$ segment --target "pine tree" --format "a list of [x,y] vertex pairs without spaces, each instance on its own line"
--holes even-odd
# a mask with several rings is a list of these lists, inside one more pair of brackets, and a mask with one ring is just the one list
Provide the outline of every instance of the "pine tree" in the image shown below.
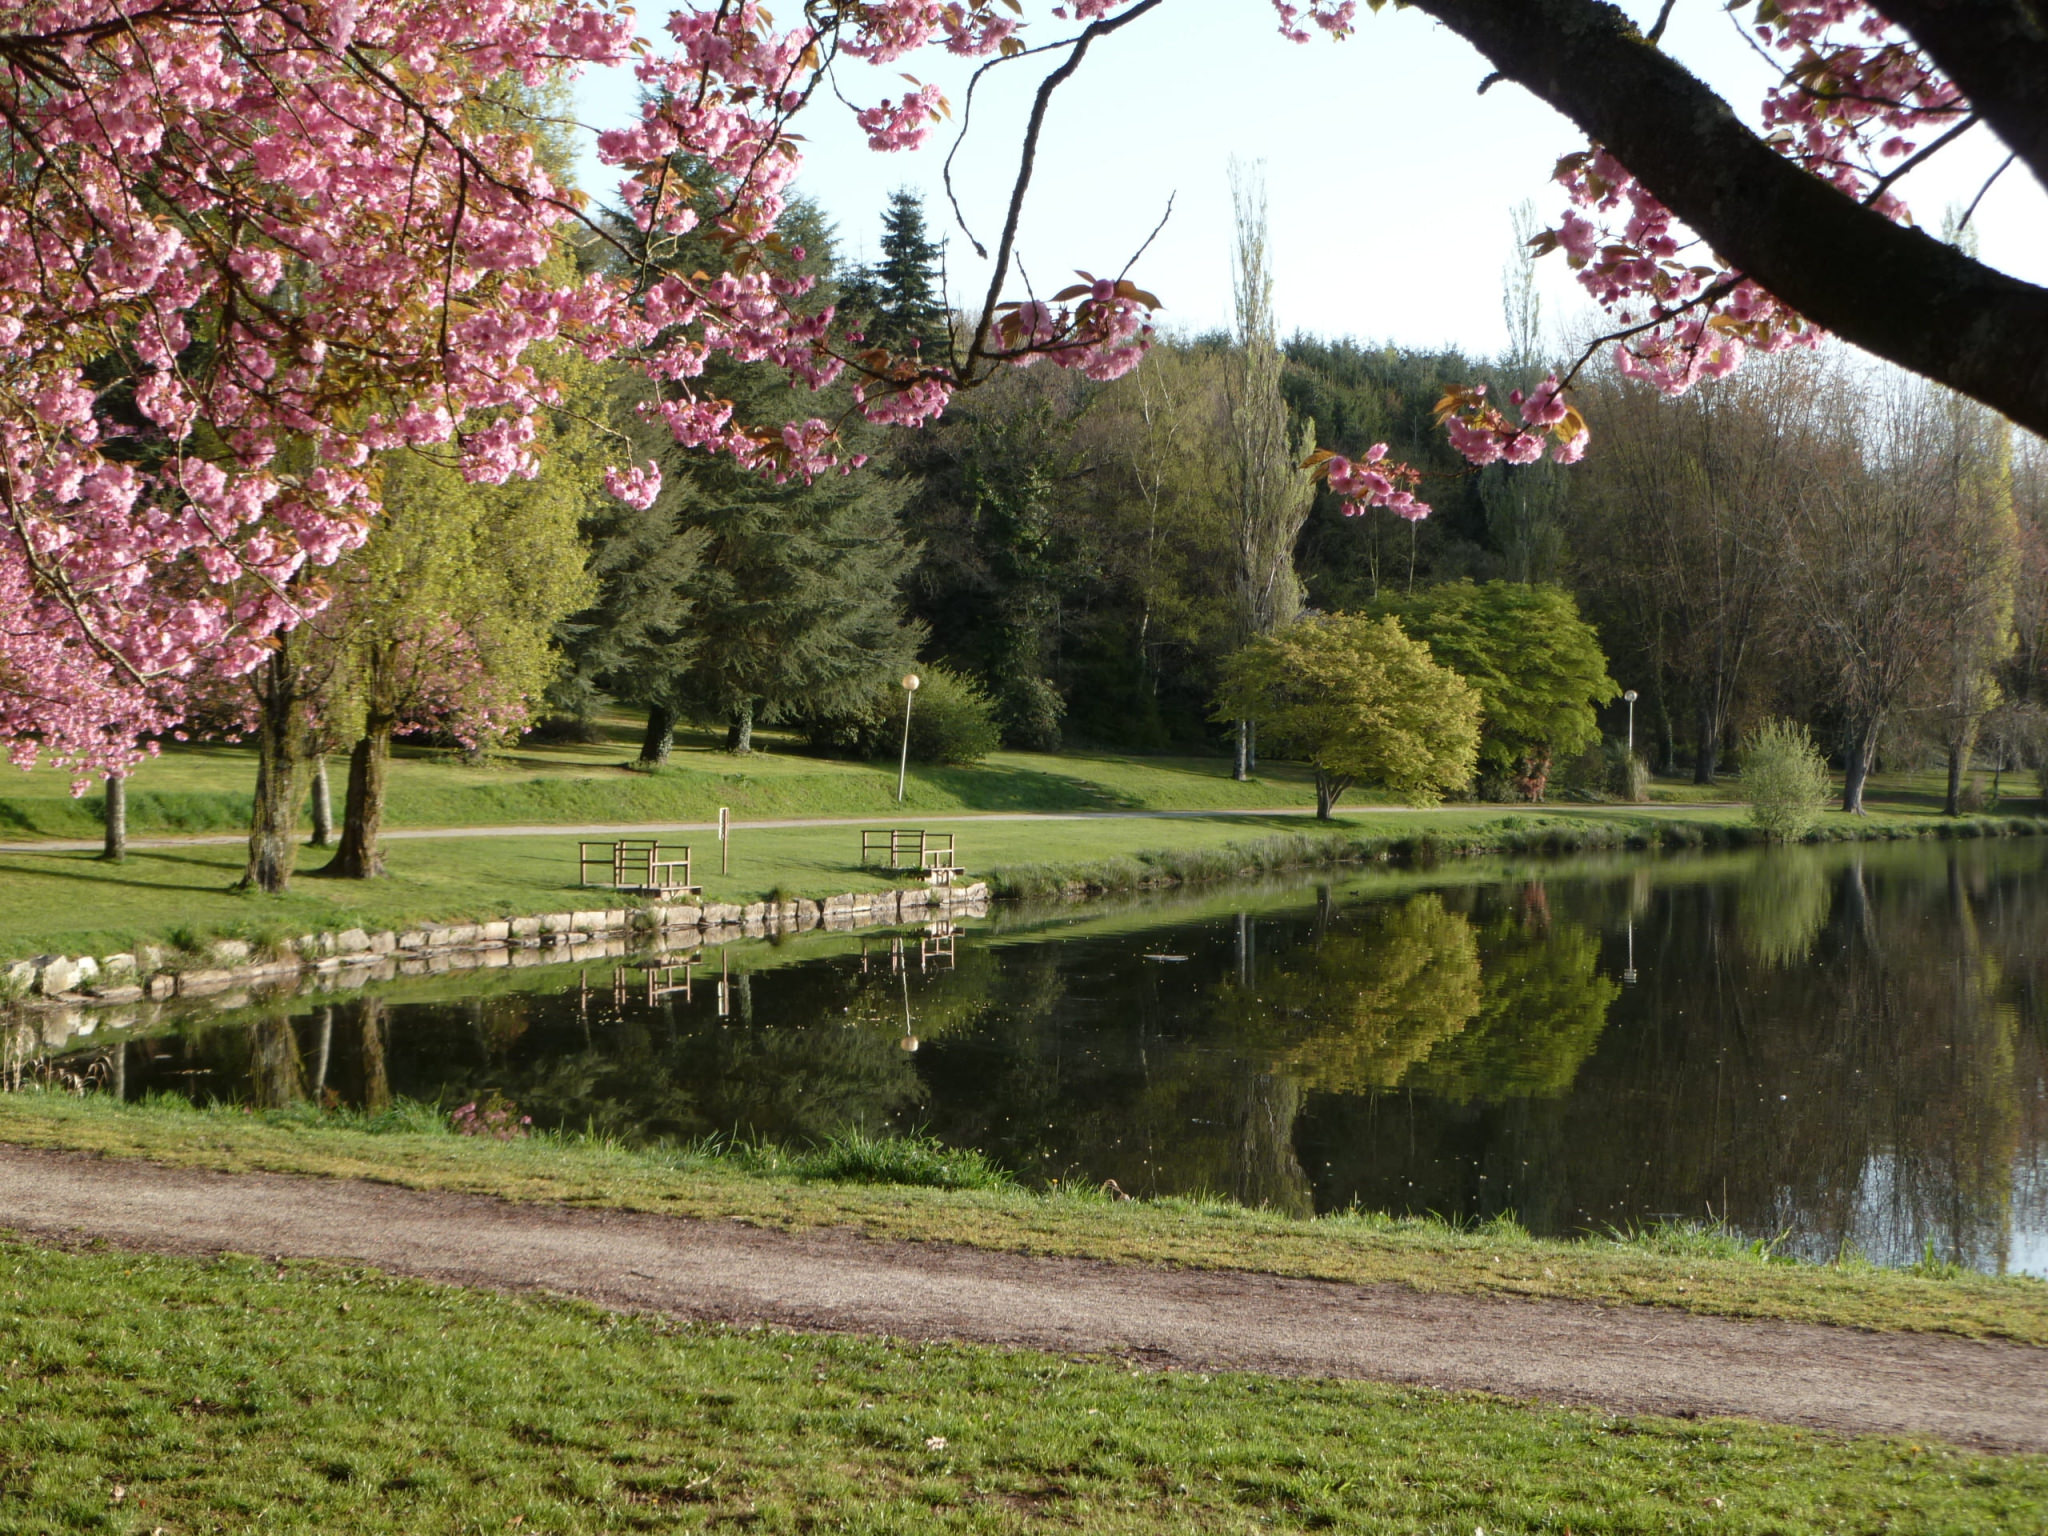
[[842,280],[842,309],[860,325],[867,343],[899,353],[930,352],[948,337],[950,320],[940,273],[944,247],[930,238],[920,197],[910,190],[900,189],[892,193],[883,215],[882,260],[870,266],[854,267]]

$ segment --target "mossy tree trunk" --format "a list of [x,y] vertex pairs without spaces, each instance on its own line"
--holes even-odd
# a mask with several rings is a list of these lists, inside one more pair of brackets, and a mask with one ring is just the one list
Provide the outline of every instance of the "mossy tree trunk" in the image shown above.
[[303,760],[297,666],[287,634],[251,677],[258,694],[258,714],[255,732],[258,763],[246,868],[239,887],[277,894],[288,890],[295,863],[300,792],[300,772]]
[[341,838],[334,857],[320,873],[341,878],[366,879],[380,877],[386,873],[381,846],[381,828],[386,792],[386,778],[395,721],[388,715],[374,713],[366,716],[364,733],[351,750]]

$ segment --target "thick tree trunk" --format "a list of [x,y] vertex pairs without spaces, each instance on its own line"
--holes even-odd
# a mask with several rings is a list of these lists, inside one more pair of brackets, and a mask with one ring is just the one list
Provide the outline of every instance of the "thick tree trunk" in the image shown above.
[[1258,754],[1256,721],[1251,721],[1247,723],[1246,764],[1248,772],[1256,773],[1258,764]]
[[670,759],[676,718],[674,711],[658,704],[649,707],[647,724],[639,754],[639,762],[654,765],[666,765]]
[[327,753],[315,753],[310,762],[312,831],[310,845],[319,848],[329,847],[333,834],[333,818],[331,789],[327,765]]
[[1852,726],[1844,758],[1844,784],[1842,808],[1846,813],[1865,814],[1863,799],[1865,785],[1874,758],[1879,730],[1877,722],[1873,721],[1860,726]]
[[127,816],[125,790],[125,775],[110,774],[105,778],[104,839],[101,860],[118,863],[125,860],[127,829]]
[[1694,782],[1699,785],[1713,785],[1716,781],[1723,724],[1718,712],[1704,703],[1697,708],[1696,722],[1698,743],[1693,774]]
[[1245,782],[1249,776],[1249,738],[1250,722],[1240,719],[1235,725],[1233,779],[1239,782]]
[[736,755],[745,755],[751,753],[754,722],[754,702],[749,700],[735,709],[728,731],[726,750]]
[[258,764],[246,868],[240,887],[275,894],[288,890],[296,856],[301,762],[296,671],[288,645],[281,645],[262,663],[256,736]]
[[1348,777],[1333,776],[1318,769],[1315,777],[1316,799],[1316,817],[1321,820],[1331,819],[1334,806],[1351,781]]
[[344,809],[343,831],[334,857],[322,871],[322,875],[359,879],[378,878],[386,873],[381,848],[381,826],[385,795],[386,777],[394,721],[374,715],[367,720],[365,734],[352,748]]

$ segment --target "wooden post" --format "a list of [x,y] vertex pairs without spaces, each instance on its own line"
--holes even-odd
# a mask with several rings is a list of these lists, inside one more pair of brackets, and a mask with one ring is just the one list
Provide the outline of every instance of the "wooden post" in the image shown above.
[[729,871],[729,855],[730,813],[729,808],[721,806],[719,810],[718,825],[718,835],[721,847],[721,876],[726,875]]

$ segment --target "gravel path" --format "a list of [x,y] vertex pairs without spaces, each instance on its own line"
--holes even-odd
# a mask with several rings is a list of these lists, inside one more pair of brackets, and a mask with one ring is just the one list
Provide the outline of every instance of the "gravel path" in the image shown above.
[[2048,1350],[1935,1336],[1702,1318],[1668,1310],[1425,1295],[1399,1287],[1366,1288],[1254,1275],[1025,1257],[939,1245],[876,1243],[839,1229],[784,1235],[751,1227],[415,1191],[361,1182],[176,1170],[138,1162],[0,1148],[0,1224],[33,1237],[98,1237],[120,1246],[182,1254],[240,1253],[345,1260],[440,1282],[571,1295],[612,1307],[718,1321],[1123,1355],[1163,1368],[1221,1369],[1404,1382],[1648,1413],[1741,1416],[1840,1430],[1930,1436],[1980,1448],[2048,1452]]

